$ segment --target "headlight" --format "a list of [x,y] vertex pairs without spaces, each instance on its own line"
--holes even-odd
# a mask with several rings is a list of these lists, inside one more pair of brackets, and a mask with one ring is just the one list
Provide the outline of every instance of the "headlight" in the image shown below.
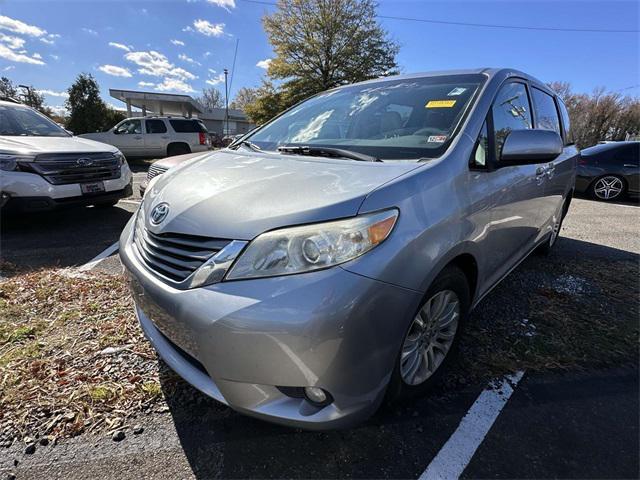
[[392,230],[398,217],[398,211],[393,209],[387,211],[363,215],[348,219],[319,224],[281,229],[262,234],[252,241],[238,259],[226,276],[227,280],[285,275],[317,270],[340,264],[353,259],[367,252],[385,240]]
[[33,161],[33,157],[23,155],[7,154],[0,154],[0,170],[5,171],[14,171],[19,169],[18,164],[19,161]]
[[122,165],[126,164],[126,157],[119,151],[118,151],[114,153],[115,157],[118,158],[119,162],[119,166],[124,166]]

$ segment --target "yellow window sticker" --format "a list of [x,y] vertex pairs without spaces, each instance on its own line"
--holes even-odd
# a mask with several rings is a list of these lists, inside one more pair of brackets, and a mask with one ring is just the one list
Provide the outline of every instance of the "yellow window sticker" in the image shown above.
[[431,100],[426,104],[425,108],[449,108],[453,107],[456,103],[456,100]]

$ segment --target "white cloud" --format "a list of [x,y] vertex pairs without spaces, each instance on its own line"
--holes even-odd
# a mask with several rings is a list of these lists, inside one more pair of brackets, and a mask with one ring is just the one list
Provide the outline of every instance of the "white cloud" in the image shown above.
[[2,70],[5,71],[9,71],[15,69],[15,66],[11,65],[6,67]]
[[210,56],[213,53],[209,51],[206,51],[204,54],[204,56],[205,58]]
[[173,91],[187,93],[191,93],[196,91],[192,87],[192,86],[179,79],[171,78],[165,78],[163,82],[156,85],[155,90],[160,91]]
[[6,35],[0,32],[0,43],[3,43],[7,47],[14,50],[18,50],[23,48],[25,44],[25,40],[23,38],[14,36]]
[[55,43],[54,40],[49,39],[44,37],[40,38],[40,41],[44,43],[49,45],[53,45]]
[[55,39],[60,38],[60,34],[47,34],[46,37],[42,37],[41,36],[40,41],[46,44],[51,45],[55,44]]
[[27,52],[23,50],[17,52],[8,47],[4,44],[0,44],[0,57],[12,62],[25,63],[36,65],[45,65],[45,63],[38,55],[40,54],[35,54],[31,57],[26,54]]
[[16,33],[35,37],[39,37],[43,36],[47,34],[46,30],[40,28],[36,26],[27,24],[21,21],[5,16],[0,15],[0,29],[4,29]]
[[185,43],[183,41],[175,39],[170,40],[170,41],[173,45],[180,46],[185,46]]
[[[223,23],[212,24],[206,20],[198,19],[193,22],[193,26],[196,31],[206,36],[213,37],[218,37],[224,35],[224,30],[225,24]],[[190,26],[186,28],[192,31]]]
[[220,73],[220,74],[214,77],[207,80],[206,79],[206,83],[210,85],[215,86],[219,84],[224,83],[225,79],[224,73]]
[[98,34],[98,32],[94,30],[89,28],[83,27],[82,30],[84,32],[91,35],[97,36]]
[[194,74],[182,68],[176,66],[168,60],[166,56],[161,53],[154,51],[138,51],[125,54],[125,59],[139,66],[138,73],[160,77],[169,77],[179,79],[183,81],[197,78]]
[[56,91],[48,89],[40,89],[36,91],[38,92],[37,93],[50,96],[66,98],[69,96],[67,91]]
[[115,48],[123,50],[129,52],[131,51],[131,47],[121,43],[113,42],[109,42],[108,45]]
[[210,3],[226,9],[227,10],[229,10],[229,8],[233,8],[232,9],[236,7],[235,0],[207,0],[209,4]]
[[201,63],[196,61],[190,57],[184,54],[181,54],[177,57],[181,60],[195,65],[201,66]]
[[55,114],[61,116],[66,116],[68,113],[67,108],[63,105],[53,106],[47,105],[47,107],[51,109],[54,113]]
[[143,87],[152,87],[156,85],[152,82],[140,81],[139,83],[138,81],[138,86]]
[[60,57],[57,55],[51,54],[50,57],[55,60],[57,60],[55,61],[59,60]]
[[133,76],[128,69],[122,67],[106,64],[108,65],[101,65],[98,69],[104,73],[112,76],[129,78]]
[[256,66],[260,68],[267,69],[272,61],[272,59],[265,59],[258,62],[257,62]]
[[42,58],[41,54],[37,53],[35,53],[31,56],[34,58],[39,59],[41,60]]

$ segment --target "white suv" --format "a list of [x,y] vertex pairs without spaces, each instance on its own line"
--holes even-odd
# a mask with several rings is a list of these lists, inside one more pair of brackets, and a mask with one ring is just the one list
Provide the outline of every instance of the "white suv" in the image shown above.
[[42,211],[64,206],[81,205],[109,206],[115,204],[119,199],[132,195],[132,174],[122,153],[113,146],[73,136],[48,118],[33,109],[15,102],[0,100],[0,207],[3,213],[11,211]]
[[201,120],[182,117],[141,117],[125,119],[107,132],[89,133],[80,136],[117,146],[127,157],[163,157],[205,151],[211,148],[211,140],[208,132]]

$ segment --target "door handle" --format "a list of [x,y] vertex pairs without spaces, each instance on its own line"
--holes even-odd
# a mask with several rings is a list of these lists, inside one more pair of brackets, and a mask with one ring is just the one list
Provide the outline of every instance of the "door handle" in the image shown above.
[[627,168],[638,168],[639,166],[640,165],[630,164],[624,164],[623,166]]
[[536,174],[535,178],[538,185],[540,185],[543,183],[545,175],[547,170],[546,167],[537,167],[535,172]]
[[170,138],[166,135],[162,135],[161,138],[163,139],[167,139]]
[[552,162],[546,166],[546,173],[548,177],[548,178],[552,178],[554,174],[555,170],[555,164]]

